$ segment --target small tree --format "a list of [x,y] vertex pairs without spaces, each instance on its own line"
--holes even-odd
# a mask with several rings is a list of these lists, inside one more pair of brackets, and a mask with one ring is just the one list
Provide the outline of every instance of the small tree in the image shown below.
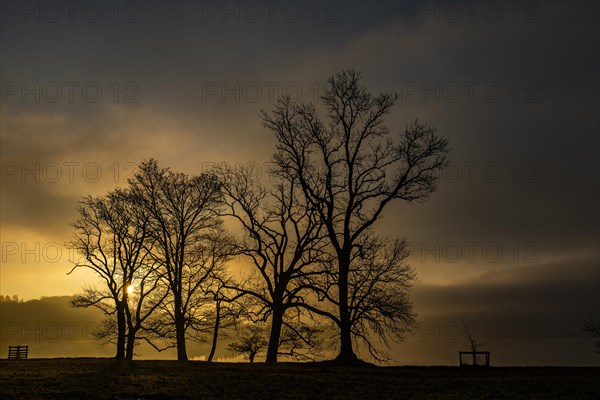
[[475,332],[475,328],[469,328],[463,318],[462,322],[463,328],[465,334],[465,338],[466,338],[468,342],[467,344],[471,350],[472,354],[473,365],[477,365],[476,351],[477,353],[486,342],[481,342],[476,339]]
[[255,324],[251,324],[242,328],[238,335],[238,340],[229,344],[228,347],[230,350],[242,355],[250,361],[250,363],[253,363],[256,355],[264,349],[268,344],[263,327]]
[[[590,333],[592,337],[595,337],[600,338],[600,321],[595,321],[593,318],[588,321],[584,322],[583,330],[586,332]],[[599,353],[600,355],[600,341],[598,341],[595,345],[595,352]]]

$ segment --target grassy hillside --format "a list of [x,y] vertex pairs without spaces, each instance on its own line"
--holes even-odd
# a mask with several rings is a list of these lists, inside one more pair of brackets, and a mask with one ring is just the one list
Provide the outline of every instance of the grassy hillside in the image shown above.
[[596,399],[600,389],[600,368],[581,368],[533,367],[511,368],[463,369],[456,367],[343,367],[326,363],[304,364],[279,364],[275,365],[162,361],[135,361],[128,363],[118,363],[110,359],[40,359],[19,361],[0,360],[0,399],[38,399],[49,398],[72,399],[212,399],[400,399],[579,399]]

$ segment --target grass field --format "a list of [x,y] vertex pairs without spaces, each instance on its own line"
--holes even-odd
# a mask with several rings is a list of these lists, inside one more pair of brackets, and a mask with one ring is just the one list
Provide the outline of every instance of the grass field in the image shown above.
[[498,367],[474,369],[453,367],[344,367],[328,363],[300,364],[287,363],[274,365],[163,361],[138,361],[118,363],[111,359],[32,359],[19,361],[0,360],[0,399],[181,399],[373,399],[578,399],[598,399],[600,392],[600,368],[538,367]]

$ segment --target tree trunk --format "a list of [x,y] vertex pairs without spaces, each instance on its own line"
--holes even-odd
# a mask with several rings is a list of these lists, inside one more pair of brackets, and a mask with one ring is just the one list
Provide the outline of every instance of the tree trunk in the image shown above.
[[339,306],[340,328],[340,351],[335,360],[350,364],[358,359],[352,349],[352,339],[351,332],[350,311],[348,305],[348,284],[349,262],[349,257],[342,256],[340,257],[338,266],[339,270]]
[[267,363],[273,362],[277,362],[279,344],[282,326],[283,316],[283,306],[277,306],[273,308],[273,313],[269,340],[267,353],[266,358]]
[[217,300],[216,303],[216,310],[215,323],[212,342],[210,353],[207,360],[208,362],[212,362],[216,349],[218,338],[220,319],[220,314],[221,300]]
[[117,305],[117,342],[116,359],[125,359],[125,352],[126,330],[126,324],[125,311],[124,306],[122,302],[118,302]]
[[256,353],[252,352],[250,352],[249,355],[249,360],[251,364],[252,362],[253,364],[254,360]]
[[135,333],[130,327],[130,329],[127,336],[126,351],[126,359],[128,360],[132,360],[134,355],[135,341]]
[[187,356],[185,338],[185,316],[181,310],[181,298],[176,293],[174,303],[175,308],[174,312],[175,318],[176,339],[177,355],[177,359],[181,361],[186,361],[188,360]]

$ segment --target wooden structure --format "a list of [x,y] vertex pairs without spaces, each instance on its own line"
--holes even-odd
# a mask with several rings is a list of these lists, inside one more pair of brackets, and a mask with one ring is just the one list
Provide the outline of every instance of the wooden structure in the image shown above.
[[[461,367],[466,366],[483,366],[490,367],[490,351],[459,351],[459,362]],[[477,355],[485,355],[485,364],[478,364],[476,360],[477,360]],[[466,362],[462,356],[472,356],[473,363],[470,364]]]
[[28,345],[18,345],[16,346],[9,346],[8,357],[9,360],[26,359],[28,358]]

